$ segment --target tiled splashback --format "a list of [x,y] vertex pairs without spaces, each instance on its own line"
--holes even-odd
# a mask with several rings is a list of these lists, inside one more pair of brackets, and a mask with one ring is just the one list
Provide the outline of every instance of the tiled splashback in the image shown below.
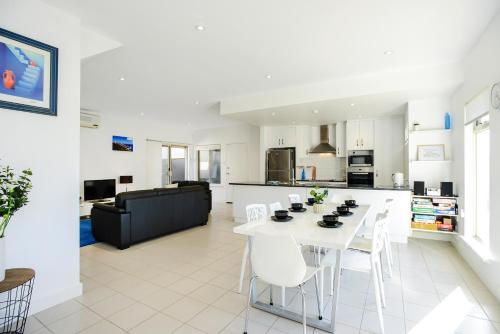
[[[316,180],[328,180],[330,179],[343,180],[346,178],[346,158],[339,158],[329,155],[311,154],[306,158],[299,158],[296,163],[297,166],[311,166],[311,165],[316,167]],[[300,179],[300,174],[301,173],[297,172],[297,179]]]

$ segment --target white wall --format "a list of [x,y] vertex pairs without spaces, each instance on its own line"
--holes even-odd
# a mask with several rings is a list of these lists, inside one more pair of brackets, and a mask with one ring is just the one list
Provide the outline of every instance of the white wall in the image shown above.
[[[146,167],[147,160],[146,139],[151,139],[174,143],[192,144],[192,130],[188,127],[170,127],[166,124],[158,124],[146,118],[138,116],[134,118],[130,117],[118,117],[114,115],[103,113],[101,117],[101,125],[98,129],[80,128],[81,142],[80,140],[81,161],[80,184],[80,193],[83,197],[83,180],[117,178],[121,175],[133,175],[134,183],[130,185],[126,185],[129,191],[147,188]],[[112,139],[113,135],[132,137],[134,142],[134,152],[112,151]],[[125,186],[117,183],[117,193],[125,190]]]
[[33,172],[33,189],[29,197],[30,203],[16,214],[7,230],[7,267],[30,267],[36,270],[35,286],[30,311],[33,313],[81,294],[81,286],[79,278],[78,180],[79,168],[79,118],[80,96],[80,51],[79,30],[80,24],[78,20],[37,0],[2,0],[0,4],[0,21],[3,28],[59,48],[58,117],[53,117],[9,110],[0,110],[0,140],[1,164],[9,164],[18,171],[30,167]]
[[398,116],[388,117],[375,120],[375,148],[374,152],[375,166],[375,171],[377,175],[375,181],[375,186],[389,186],[393,184],[392,179],[392,174],[396,172],[404,172],[403,158],[404,156],[404,129],[403,116],[399,115]]
[[[248,157],[247,156],[248,165],[248,181],[255,181],[259,179],[259,175],[260,161],[259,157],[260,137],[260,132],[259,128],[251,125],[240,125],[236,126],[198,130],[193,133],[193,144],[200,145],[221,144],[221,185],[211,185],[213,200],[215,202],[224,202],[226,198],[226,177],[225,173],[226,169],[226,156],[225,145],[232,143],[247,143]],[[196,160],[192,164],[196,167]]]
[[[460,196],[460,206],[464,208],[463,198],[464,194],[464,130],[463,126],[464,114],[464,105],[492,83],[500,81],[500,68],[499,64],[500,54],[500,13],[498,13],[491,22],[489,26],[474,48],[470,52],[463,62],[465,78],[463,85],[454,95],[452,99],[452,110],[454,118],[453,143],[453,171],[457,189]],[[492,159],[490,168],[491,172],[491,182],[490,187],[491,191],[490,230],[490,250],[493,260],[483,260],[470,246],[463,238],[457,238],[455,244],[462,255],[498,299],[500,299],[500,266],[498,260],[500,256],[500,226],[498,222],[500,218],[500,205],[494,205],[500,202],[500,178],[498,174],[500,167],[500,159],[498,153],[498,149],[494,144],[500,142],[500,111],[492,111],[490,115],[490,131],[492,147],[491,155]],[[461,221],[460,231],[463,231],[462,225],[471,223]]]

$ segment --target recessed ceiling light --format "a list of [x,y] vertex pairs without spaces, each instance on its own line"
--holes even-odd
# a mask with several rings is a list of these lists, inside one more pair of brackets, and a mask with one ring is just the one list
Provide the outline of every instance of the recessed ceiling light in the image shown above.
[[312,111],[314,114],[318,114],[319,112],[320,111],[316,109]]
[[143,111],[142,113],[141,111],[140,116],[144,116],[145,115]]
[[125,81],[125,79],[126,78],[122,77],[121,76],[120,81]]
[[199,31],[204,31],[205,30],[205,26],[201,25],[197,25],[195,28]]
[[384,53],[384,55],[389,56],[389,55],[393,55],[394,53],[394,51],[390,50],[386,50]]
[[272,112],[271,114],[272,116],[276,116],[276,112]]
[[194,101],[196,102],[193,104],[198,105],[201,103],[199,101]]
[[350,105],[351,107],[355,106],[355,103],[351,103]]
[[268,79],[271,79],[273,77],[270,75],[266,75],[267,80]]

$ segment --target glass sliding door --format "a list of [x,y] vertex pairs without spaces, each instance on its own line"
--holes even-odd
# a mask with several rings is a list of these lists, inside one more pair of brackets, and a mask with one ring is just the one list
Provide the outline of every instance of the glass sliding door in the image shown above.
[[170,184],[175,181],[181,181],[186,180],[188,166],[187,161],[188,153],[187,146],[177,145],[171,145],[163,144],[162,147],[162,185],[164,186]]

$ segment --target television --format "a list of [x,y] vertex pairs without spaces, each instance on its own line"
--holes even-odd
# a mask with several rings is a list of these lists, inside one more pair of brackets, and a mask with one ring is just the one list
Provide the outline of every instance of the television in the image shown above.
[[88,180],[84,181],[84,200],[86,201],[97,200],[115,197],[116,193],[116,179],[106,179],[104,180]]

